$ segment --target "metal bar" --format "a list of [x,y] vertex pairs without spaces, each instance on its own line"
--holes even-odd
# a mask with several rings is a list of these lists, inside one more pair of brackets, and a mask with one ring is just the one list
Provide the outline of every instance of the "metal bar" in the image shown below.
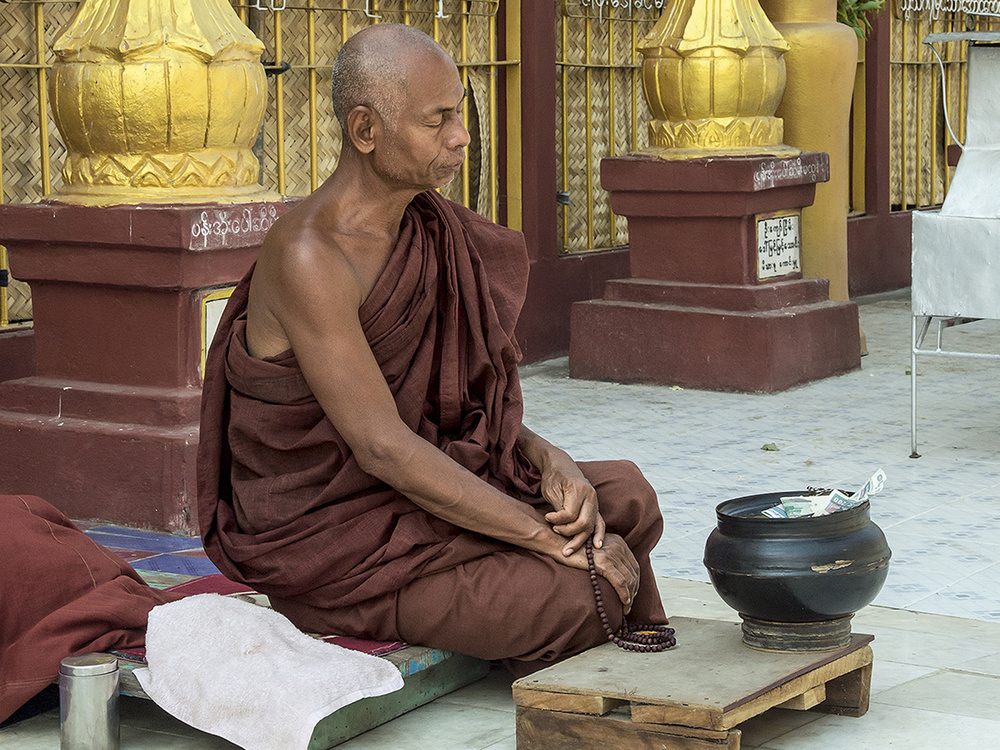
[[[3,151],[2,132],[2,128],[0,128],[0,205],[5,202],[4,178],[3,167]],[[0,123],[2,123],[2,107],[0,107]],[[2,97],[0,97],[0,104],[2,104]]]
[[461,68],[464,67],[470,68],[485,67],[507,67],[520,65],[520,59],[509,59],[505,60],[489,59],[491,60],[474,61],[470,61],[463,63],[456,62],[456,65]]
[[[900,153],[900,206],[902,210],[907,210],[907,144],[908,140],[907,135],[907,68],[903,66],[900,70],[901,84],[901,116],[900,120],[901,126]],[[905,25],[901,37],[902,56],[906,58],[907,40],[907,29]]]
[[972,359],[1000,359],[1000,353],[988,353],[966,352],[938,349],[921,349],[917,352],[923,356],[942,356]]
[[[470,205],[471,197],[470,167],[468,157],[462,163],[461,171],[462,177],[462,203],[467,207],[476,209]],[[468,60],[468,17],[463,13],[460,23],[460,61],[464,63]],[[468,68],[463,67],[460,71],[462,84],[467,93],[469,90],[469,77]],[[469,123],[469,107],[467,101],[462,112],[464,126],[468,131]],[[463,0],[461,7],[464,11],[468,9],[468,0]]]
[[[9,325],[8,296],[7,284],[4,284],[0,286],[0,327]],[[0,271],[7,270],[7,251],[5,247],[0,244]]]
[[410,0],[404,0],[403,7],[403,23],[409,26],[411,21],[410,16]]
[[[325,13],[365,13],[365,8],[359,7],[338,8],[334,7],[320,7],[315,10]],[[424,16],[431,17],[437,15],[437,0],[429,0],[433,5],[430,9],[426,10],[411,7],[408,12],[413,16]],[[470,11],[466,14],[471,18],[496,17],[496,12],[478,11]],[[281,10],[308,10],[308,5],[300,5],[286,4]],[[369,12],[373,14],[379,10],[377,3],[372,2]],[[77,3],[81,0],[62,0],[67,3],[71,2]],[[16,0],[2,0],[11,4],[16,4]],[[400,11],[391,9],[386,13],[396,13]],[[239,7],[253,7],[240,5]],[[51,2],[53,0],[45,0]]]
[[[277,185],[278,193],[284,195],[286,190],[285,177],[284,118],[283,85],[283,76],[275,76],[275,103],[276,125],[277,175]],[[282,62],[282,11],[273,11],[275,46],[275,64],[280,66]]]
[[[568,69],[564,66],[561,71],[561,109],[562,118],[561,141],[562,169],[562,191],[568,194],[569,190],[568,143],[568,106],[567,101],[568,87],[567,83]],[[565,252],[569,250],[569,207],[568,202],[560,204],[563,222],[562,229],[562,250]],[[561,56],[565,62],[567,54],[567,33],[566,18],[561,17]]]
[[[590,67],[585,70],[585,146],[586,180],[587,238],[587,249],[592,248],[594,244],[594,208],[593,185],[593,142],[592,93],[592,75]],[[585,59],[588,65],[592,62],[592,21],[588,17],[585,22]]]
[[[523,156],[521,134],[522,104],[521,68],[518,66],[505,68],[506,142],[505,146],[507,210],[506,215],[507,226],[520,231],[524,228],[522,199],[523,187],[522,160]],[[505,5],[506,41],[505,55],[519,59],[522,57],[520,42],[521,7],[520,0],[511,0]]]
[[[489,74],[489,155],[490,159],[489,174],[489,190],[490,218],[495,224],[498,220],[497,184],[499,179],[498,168],[498,119],[497,72],[494,67]],[[491,16],[488,21],[488,57],[496,58],[496,41],[497,29],[495,16]]]
[[959,132],[961,139],[961,143],[965,143],[966,137],[966,117],[967,95],[968,71],[967,59],[968,59],[968,43],[960,43],[962,48],[962,61],[961,66],[963,71],[959,79],[960,88],[959,99]]
[[912,315],[911,320],[911,366],[910,370],[911,382],[911,458],[918,458],[917,447],[917,391],[916,368],[916,356],[919,344],[927,330],[931,319],[928,317],[924,324],[923,332],[918,339],[917,326],[917,315]]
[[[347,13],[345,12],[341,15],[341,46],[348,38],[349,30],[348,17]],[[341,10],[346,11],[348,8],[347,4],[348,0],[341,0]],[[330,67],[332,70],[332,64]],[[346,134],[344,136],[346,139]]]
[[631,28],[632,34],[631,54],[632,82],[632,107],[631,138],[631,147],[633,151],[638,149],[638,111],[639,107],[638,88],[640,65],[639,67],[637,58],[638,40],[638,28],[634,23]]
[[[947,70],[943,61],[941,65],[943,110],[944,112],[946,125],[950,136],[957,145],[960,142],[952,129],[949,116],[951,101],[948,95],[945,80],[946,73],[951,82],[950,90],[954,91],[955,84],[954,80],[956,67],[961,73],[961,66],[957,66],[949,60]],[[944,176],[944,185],[946,195],[952,178],[952,169],[946,169]],[[949,42],[946,46],[949,52],[953,44]]]
[[[49,195],[51,190],[49,145],[48,128],[47,77],[47,68],[39,67],[37,71],[37,75],[39,110],[39,129],[41,164],[42,192],[43,196]],[[36,46],[37,63],[41,66],[45,61],[45,50],[43,5],[40,3],[35,6]]]
[[[915,206],[925,205],[921,199],[921,177],[922,171],[919,167],[924,161],[922,133],[923,129],[922,117],[923,109],[923,71],[918,71],[915,77],[916,88],[915,107],[916,111],[915,122],[915,145],[916,153],[915,168],[913,174],[915,193],[914,191]],[[923,36],[923,20],[918,17],[916,27],[916,37],[919,41]],[[923,45],[916,45],[916,51],[917,57],[921,54]]]
[[853,119],[849,209],[853,212],[865,212],[865,157],[867,145],[867,121],[866,88],[867,50],[864,40],[859,40],[859,61],[856,69],[852,108]]
[[641,64],[636,63],[632,64],[624,64],[620,63],[615,65],[604,63],[583,63],[560,61],[556,60],[556,67],[568,67],[586,69],[602,70],[606,69],[627,70],[633,69],[637,71],[641,69]]
[[309,80],[309,132],[310,164],[310,190],[315,191],[318,186],[318,149],[317,116],[317,81],[315,65],[316,60],[315,51],[315,0],[308,0],[307,21],[308,48],[307,53],[310,68],[308,72]]
[[[930,180],[931,192],[930,201],[932,205],[938,203],[938,158],[939,148],[937,120],[937,111],[938,97],[934,79],[935,73],[933,68],[930,72],[931,112],[930,122],[931,134],[930,142],[932,150],[930,168]],[[946,165],[947,155],[947,147],[943,148]],[[932,21],[930,25],[933,33],[936,22]],[[921,45],[922,52],[926,45]]]
[[41,69],[48,70],[52,68],[52,64],[46,63],[0,63],[0,68],[25,69],[30,69],[34,70]]
[[[609,99],[608,120],[609,142],[609,157],[616,157],[615,128],[615,110],[616,106],[615,93],[615,69],[609,70]],[[613,66],[615,57],[614,46],[615,21],[613,8],[609,10],[608,33],[608,59],[609,65]],[[609,234],[611,244],[615,244],[617,238],[616,215],[609,205]]]

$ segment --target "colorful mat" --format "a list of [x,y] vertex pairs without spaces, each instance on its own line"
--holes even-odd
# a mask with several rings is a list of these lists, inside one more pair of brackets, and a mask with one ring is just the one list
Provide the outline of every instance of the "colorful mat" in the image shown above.
[[[198,538],[182,537],[109,525],[75,522],[92,539],[124,559],[154,588],[176,591],[188,595],[214,593],[226,596],[238,596],[261,606],[268,606],[267,597],[225,577],[207,557]],[[372,641],[337,635],[316,635],[313,636],[342,647],[378,656],[394,653],[407,647],[406,643]],[[114,653],[131,661],[145,662],[145,649],[139,648]]]

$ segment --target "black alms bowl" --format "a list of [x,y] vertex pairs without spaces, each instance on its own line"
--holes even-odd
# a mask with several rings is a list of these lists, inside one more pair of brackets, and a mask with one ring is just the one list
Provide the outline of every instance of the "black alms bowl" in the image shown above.
[[760,512],[778,503],[781,497],[802,494],[802,490],[748,496],[727,501],[717,506],[717,527],[708,538],[703,558],[712,582],[722,599],[744,617],[776,623],[814,623],[848,617],[874,600],[885,582],[891,553],[882,530],[870,520],[868,501],[853,508],[822,516],[785,519],[762,517]]

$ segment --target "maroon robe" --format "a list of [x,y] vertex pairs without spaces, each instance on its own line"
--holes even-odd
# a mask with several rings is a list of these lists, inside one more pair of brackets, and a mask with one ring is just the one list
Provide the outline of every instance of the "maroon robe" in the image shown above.
[[127,563],[89,538],[63,514],[41,498],[26,496],[0,496],[0,681],[0,722],[5,719],[57,677],[61,658],[76,654],[137,647],[144,643],[148,612],[156,605],[178,600],[182,595],[150,588]]
[[[234,291],[206,361],[199,459],[199,519],[206,552],[225,574],[271,596],[273,606],[303,629],[344,632],[361,637],[396,638],[406,635],[395,627],[400,611],[399,595],[412,584],[503,553],[541,557],[458,527],[428,513],[388,485],[362,471],[348,447],[313,396],[291,351],[263,359],[251,357],[246,348],[246,307],[252,270]],[[398,242],[374,288],[359,310],[360,323],[406,425],[467,469],[509,495],[540,505],[538,473],[518,448],[522,411],[514,327],[526,292],[528,266],[523,237],[429,191],[418,196],[406,209]],[[508,644],[509,657],[537,654],[541,644]],[[642,521],[654,544],[661,524],[658,512]],[[589,586],[588,575],[551,562],[562,573],[577,575]],[[630,510],[621,533],[628,534],[638,519]],[[448,636],[434,644],[422,633],[418,642],[428,645],[454,645]],[[462,646],[467,653],[494,652]],[[650,492],[638,483],[648,505]]]

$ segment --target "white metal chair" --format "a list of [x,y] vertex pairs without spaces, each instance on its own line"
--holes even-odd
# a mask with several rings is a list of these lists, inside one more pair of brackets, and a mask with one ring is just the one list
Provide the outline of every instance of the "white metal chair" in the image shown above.
[[[927,355],[1000,359],[1000,354],[942,349],[942,333],[950,327],[981,319],[1000,319],[1000,32],[948,32],[928,35],[925,40],[941,63],[934,43],[969,41],[966,136],[958,166],[941,209],[912,212],[912,290],[911,391],[911,458],[917,458],[917,356]],[[924,340],[935,318],[938,322],[935,348],[923,348]],[[960,143],[951,129],[945,106],[946,123],[955,142]],[[945,83],[942,63],[942,88]]]

